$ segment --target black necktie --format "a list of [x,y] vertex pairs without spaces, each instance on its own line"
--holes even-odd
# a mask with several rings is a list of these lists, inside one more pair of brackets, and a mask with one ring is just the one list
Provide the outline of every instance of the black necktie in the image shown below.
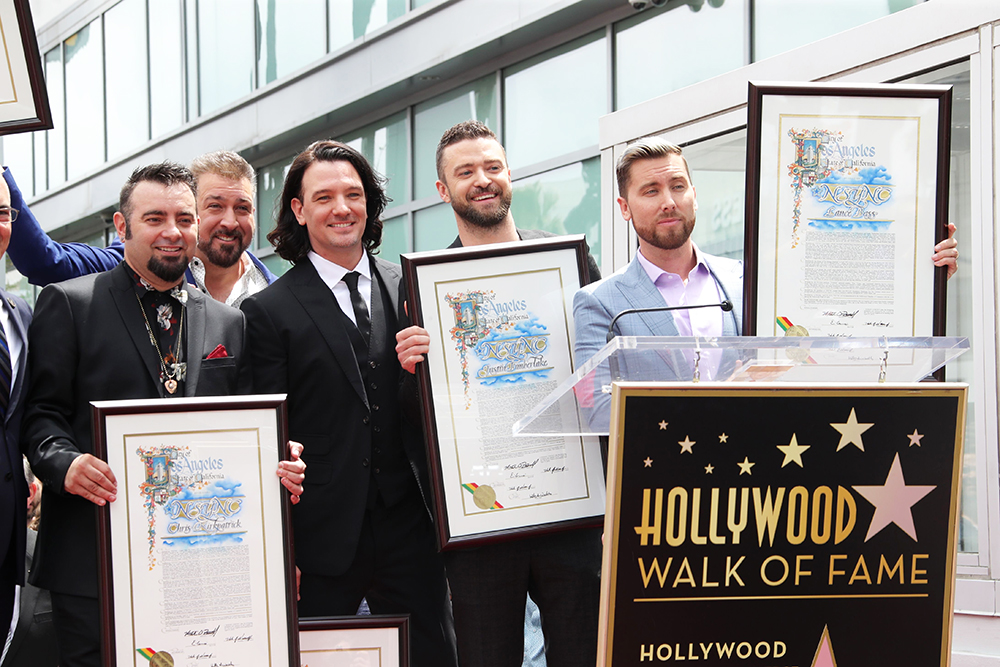
[[350,292],[351,301],[355,316],[356,325],[364,340],[367,347],[370,343],[371,323],[368,308],[358,289],[358,282],[360,274],[356,272],[349,272],[343,278]]
[[0,325],[0,419],[5,419],[9,403],[12,378],[12,373],[11,360],[7,337],[1,322]]

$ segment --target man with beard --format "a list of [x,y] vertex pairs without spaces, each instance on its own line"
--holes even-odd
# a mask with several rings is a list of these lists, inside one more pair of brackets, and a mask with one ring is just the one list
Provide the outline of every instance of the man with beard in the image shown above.
[[[188,287],[183,278],[194,251],[197,228],[194,178],[186,168],[169,162],[136,169],[122,189],[114,223],[124,247],[124,261],[112,270],[47,286],[39,296],[29,333],[29,386],[21,436],[32,469],[43,482],[44,519],[39,532],[31,583],[50,592],[62,667],[95,666],[100,664],[100,617],[98,601],[97,534],[94,507],[116,501],[117,480],[107,464],[93,455],[90,401],[248,394],[252,375],[244,352],[245,330],[243,314]],[[279,463],[281,482],[295,495],[301,494],[304,466],[300,461]]]
[[[628,336],[702,336],[739,335],[741,330],[743,279],[742,261],[712,256],[700,251],[690,237],[695,225],[697,203],[689,169],[680,147],[657,137],[639,139],[627,147],[619,160],[616,171],[620,196],[617,200],[624,220],[631,222],[639,239],[639,250],[630,264],[604,280],[581,289],[574,297],[574,316],[576,328],[575,351],[578,365],[585,362],[605,346],[608,327],[615,316],[625,309],[719,303],[728,298],[735,306],[728,314],[719,307],[628,315],[616,324],[616,333]],[[946,266],[949,278],[957,268],[958,245],[952,237],[936,245],[931,259],[936,266]],[[702,353],[702,378],[706,376],[705,357]],[[709,362],[708,380],[715,370]],[[954,233],[955,225],[949,225],[949,236]]]
[[[237,308],[248,295],[258,292],[276,279],[260,260],[247,251],[255,233],[254,202],[256,190],[254,169],[241,155],[228,151],[218,151],[200,156],[192,161],[190,169],[197,182],[197,212],[200,218],[197,252],[187,272],[187,281],[222,302]],[[94,272],[110,270],[122,262],[123,244],[118,238],[105,249],[78,243],[57,243],[47,236],[27,206],[9,170],[4,170],[4,178],[11,190],[12,206],[21,212],[12,233],[9,254],[14,265],[33,284],[41,286]]]
[[[545,640],[545,658],[549,667],[574,667],[596,663],[601,543],[599,530],[583,529],[521,538],[484,547],[444,552],[444,556],[452,597],[460,664],[481,667],[520,667],[525,653],[525,607],[528,594],[539,608]],[[511,214],[512,188],[505,153],[493,132],[481,122],[467,121],[446,130],[437,147],[438,192],[442,200],[452,205],[459,233],[451,248],[556,236],[548,232],[517,229]],[[429,349],[429,336],[424,328],[412,326],[397,333],[397,353],[402,367],[412,373]],[[589,282],[601,278],[595,260],[588,254]]]

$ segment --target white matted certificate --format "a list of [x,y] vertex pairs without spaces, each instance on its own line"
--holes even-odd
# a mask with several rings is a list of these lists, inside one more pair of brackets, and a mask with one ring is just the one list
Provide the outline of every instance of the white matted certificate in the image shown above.
[[951,88],[940,86],[838,86],[818,84],[751,84],[748,154],[747,265],[745,334],[767,336],[796,335],[848,337],[907,337],[944,334],[944,269],[935,269],[930,259],[932,247],[946,235]]
[[372,616],[335,617],[304,620],[299,625],[301,667],[409,667],[409,616]]
[[294,567],[287,532],[289,524],[289,498],[275,473],[280,459],[288,457],[284,396],[253,396],[210,399],[164,399],[94,402],[95,443],[119,482],[117,500],[102,510],[99,533],[103,638],[106,665],[137,667],[202,664],[250,667],[262,664],[291,664],[297,654],[294,605]]
[[572,299],[587,269],[582,235],[407,255],[403,257],[411,314],[430,333],[431,345],[426,363],[418,365],[425,429],[430,450],[439,536],[443,548],[510,537],[513,533],[542,532],[574,526],[599,525],[605,498],[603,469],[598,438],[577,436],[513,436],[511,427],[573,372]]
[[53,125],[36,37],[28,0],[0,0],[0,40],[3,48],[0,52],[0,134],[50,129]]

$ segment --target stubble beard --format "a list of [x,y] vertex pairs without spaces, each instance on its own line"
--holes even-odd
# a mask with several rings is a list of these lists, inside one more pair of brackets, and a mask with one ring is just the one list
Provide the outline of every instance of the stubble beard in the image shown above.
[[175,262],[166,262],[154,256],[149,259],[147,263],[147,269],[154,275],[165,282],[173,284],[179,282],[187,270],[188,262],[186,258],[180,258]]
[[198,249],[202,251],[208,263],[210,263],[221,268],[230,268],[236,264],[240,260],[248,245],[244,243],[244,237],[242,231],[237,229],[232,232],[235,242],[231,244],[227,243],[215,247],[212,241],[211,237],[207,244],[203,244],[199,238]]
[[491,210],[482,210],[475,207],[467,198],[460,201],[453,197],[452,202],[453,210],[458,216],[471,225],[483,229],[493,229],[505,221],[508,216],[512,200],[512,191],[504,191],[498,188],[490,188],[471,193],[467,196],[471,197],[486,193],[499,194],[496,207]]
[[639,227],[636,228],[636,233],[645,242],[655,247],[665,250],[675,250],[682,247],[689,239],[695,226],[695,220],[693,216],[691,219],[682,219],[680,225],[669,229],[661,229],[654,223],[653,229],[649,232],[644,231],[640,234]]

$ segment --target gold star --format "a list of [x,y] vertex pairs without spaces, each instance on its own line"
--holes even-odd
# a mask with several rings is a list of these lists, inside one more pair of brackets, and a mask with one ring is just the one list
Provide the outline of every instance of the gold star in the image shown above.
[[740,468],[740,475],[745,474],[752,475],[751,469],[755,464],[748,461],[748,457],[745,457],[744,461],[737,464]]
[[937,487],[933,485],[906,485],[898,454],[897,452],[883,486],[852,486],[856,491],[876,508],[865,540],[866,542],[893,522],[915,541],[918,541],[912,515],[912,506]]
[[841,433],[841,437],[836,451],[839,451],[848,445],[853,444],[864,452],[864,447],[861,436],[866,431],[872,427],[875,423],[858,423],[856,416],[855,410],[853,407],[846,423],[830,423],[830,425]]
[[715,467],[710,464],[709,463],[706,467],[705,465],[705,470],[706,474],[712,474]]
[[910,441],[909,446],[911,447],[915,445],[917,446],[921,446],[920,440],[925,436],[918,433],[916,428],[913,433],[907,436]]
[[801,468],[804,467],[801,456],[804,451],[811,447],[808,445],[798,445],[796,436],[793,432],[789,445],[777,445],[777,448],[784,453],[784,459],[781,466],[782,468],[792,462],[797,463]]
[[647,457],[648,458],[644,460],[645,467],[651,467],[653,462],[651,458]]
[[691,441],[687,434],[684,441],[678,441],[678,443],[681,447],[681,453],[693,453],[693,445],[696,444],[695,441]]
[[721,443],[726,443],[728,438],[728,434],[722,433],[719,437],[720,444]]
[[659,423],[659,426],[660,430],[666,430],[668,424],[669,423],[664,420]]

